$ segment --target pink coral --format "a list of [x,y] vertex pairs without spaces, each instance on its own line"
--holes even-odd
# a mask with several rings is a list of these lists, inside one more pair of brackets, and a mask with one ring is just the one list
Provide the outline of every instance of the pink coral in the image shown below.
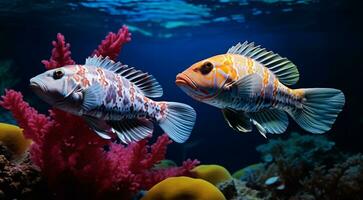
[[65,37],[60,33],[58,33],[57,36],[57,41],[53,41],[52,44],[54,48],[53,47],[51,58],[48,60],[42,60],[42,62],[48,70],[51,69],[62,67],[62,66],[75,64],[71,57],[70,44],[65,42]]
[[118,30],[117,34],[110,32],[97,48],[99,49],[94,50],[93,54],[91,55],[97,55],[97,56],[101,55],[104,57],[108,56],[111,60],[116,60],[120,51],[122,46],[127,42],[131,41],[131,35],[128,30],[128,26],[123,26]]
[[[165,169],[154,169],[153,166],[165,158],[167,146],[171,141],[165,134],[159,137],[153,145],[149,146],[146,139],[126,146],[113,143],[109,140],[103,140],[94,133],[80,117],[55,109],[50,110],[48,116],[40,113],[23,100],[22,94],[13,90],[6,90],[0,105],[4,108],[10,110],[20,127],[24,129],[25,136],[33,140],[30,152],[32,161],[40,168],[43,175],[47,180],[51,189],[53,189],[59,199],[64,199],[68,197],[77,198],[106,198],[129,199],[137,190],[148,189],[160,181],[171,176],[189,175],[189,171],[197,165],[198,161],[186,160],[182,166]],[[66,62],[71,62],[69,44],[65,44],[63,35],[57,34],[58,42],[53,42],[54,47],[50,61],[43,61],[47,69],[62,66]],[[117,56],[120,47],[113,47],[104,41],[100,51],[115,53],[113,57]],[[116,39],[110,33],[105,39],[120,44],[120,39]],[[127,28],[123,27],[117,35],[128,34]]]

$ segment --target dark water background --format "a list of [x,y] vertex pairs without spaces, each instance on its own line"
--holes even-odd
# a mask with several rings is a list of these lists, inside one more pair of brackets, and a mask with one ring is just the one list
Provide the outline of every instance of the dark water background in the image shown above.
[[[169,150],[168,157],[177,161],[190,157],[199,159],[204,163],[214,163],[221,164],[233,171],[246,165],[259,161],[259,156],[255,150],[255,146],[268,142],[255,131],[247,134],[240,134],[229,128],[218,109],[195,101],[182,92],[174,83],[176,75],[195,62],[214,55],[226,52],[229,47],[240,41],[253,41],[290,59],[297,65],[300,72],[300,81],[292,88],[309,87],[329,87],[341,89],[346,94],[346,105],[332,129],[325,135],[336,142],[338,148],[350,152],[363,152],[362,142],[363,114],[362,105],[363,57],[362,4],[358,1],[333,0],[319,1],[229,1],[225,0],[215,1],[170,1],[166,4],[162,1],[151,0],[147,1],[83,1],[0,1],[0,60],[12,60],[15,74],[22,81],[14,88],[23,92],[27,98],[32,99],[32,105],[46,113],[47,107],[27,89],[28,79],[44,71],[41,60],[50,58],[51,41],[55,39],[56,33],[61,32],[71,44],[72,58],[78,63],[82,64],[109,31],[117,31],[122,24],[131,25],[132,41],[124,46],[119,58],[122,62],[153,74],[164,88],[163,100],[184,102],[194,107],[198,114],[197,121],[190,140],[185,145],[173,144]],[[287,137],[289,132],[294,131],[307,134],[290,119],[290,125],[286,134],[279,136],[268,135],[270,138]],[[161,134],[161,130],[157,129],[155,135]]]

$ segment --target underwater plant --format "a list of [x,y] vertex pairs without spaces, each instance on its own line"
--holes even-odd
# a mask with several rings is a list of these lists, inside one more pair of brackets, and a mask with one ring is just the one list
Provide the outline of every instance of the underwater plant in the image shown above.
[[[13,90],[6,90],[5,94],[0,102],[0,106],[11,111],[19,126],[24,129],[24,135],[33,141],[30,151],[32,161],[41,171],[51,190],[54,191],[57,199],[64,199],[68,197],[77,198],[101,198],[130,199],[138,190],[147,190],[157,183],[170,176],[188,176],[191,169],[199,163],[195,160],[185,160],[182,166],[163,169],[152,168],[158,163],[165,158],[167,146],[172,141],[165,135],[160,136],[154,144],[149,145],[146,139],[126,146],[99,138],[80,117],[55,109],[49,110],[49,115],[40,114],[37,110],[24,101],[21,93]],[[94,53],[116,58],[123,44],[131,40],[126,25],[118,31],[118,34],[110,33]],[[71,57],[70,46],[65,40],[64,35],[58,34],[57,41],[53,41],[52,57],[47,61],[41,61],[47,69],[57,68],[65,64],[74,62]]]

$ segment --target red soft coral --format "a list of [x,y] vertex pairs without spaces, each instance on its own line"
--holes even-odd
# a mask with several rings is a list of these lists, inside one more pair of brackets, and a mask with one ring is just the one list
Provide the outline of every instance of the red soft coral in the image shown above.
[[127,42],[131,41],[131,35],[128,30],[128,26],[123,26],[118,30],[117,34],[110,32],[97,48],[99,49],[94,50],[93,54],[91,55],[95,55],[99,56],[100,55],[104,57],[108,56],[111,60],[116,60],[120,51],[122,46]]
[[62,66],[75,64],[71,57],[70,44],[65,42],[65,40],[64,36],[60,33],[58,33],[57,36],[57,41],[53,41],[52,44],[54,48],[53,47],[51,58],[48,60],[42,60],[42,62],[48,70],[51,69],[62,67]]
[[[42,173],[47,179],[50,187],[54,189],[59,198],[65,198],[71,195],[86,198],[84,196],[101,198],[107,196],[122,197],[126,199],[130,198],[136,192],[143,189],[148,189],[165,178],[172,176],[184,176],[189,175],[189,171],[199,162],[197,161],[186,160],[181,167],[176,167],[165,169],[154,169],[153,166],[165,158],[167,146],[171,141],[166,134],[160,136],[154,144],[149,146],[146,139],[126,146],[113,143],[108,140],[103,140],[90,130],[81,118],[55,109],[50,111],[50,115],[46,116],[39,113],[27,103],[23,99],[21,93],[11,90],[7,90],[0,103],[1,106],[11,111],[18,122],[20,127],[23,128],[26,136],[34,141],[30,150],[32,161],[41,169]],[[106,146],[110,150],[105,150]]]
[[[81,118],[56,109],[50,110],[49,116],[41,114],[24,101],[21,93],[13,90],[6,90],[1,102],[0,106],[11,111],[19,126],[24,129],[25,136],[33,140],[30,151],[32,161],[41,169],[42,173],[55,193],[58,199],[75,198],[87,199],[104,198],[129,199],[136,191],[148,189],[160,181],[171,176],[182,176],[190,175],[189,171],[197,165],[198,161],[186,160],[181,167],[174,167],[166,169],[154,169],[153,166],[165,158],[167,147],[171,142],[167,135],[161,135],[151,147],[145,139],[127,146],[115,144],[108,140],[103,140],[94,133]],[[54,47],[50,61],[43,61],[47,69],[58,67],[74,62],[70,57],[69,44],[65,44],[63,35],[57,34],[58,42],[53,42]],[[110,33],[102,43],[96,53],[102,52],[102,56],[109,56],[113,58],[118,55],[122,38],[128,37],[127,41],[130,40],[127,28],[123,27],[116,36]]]

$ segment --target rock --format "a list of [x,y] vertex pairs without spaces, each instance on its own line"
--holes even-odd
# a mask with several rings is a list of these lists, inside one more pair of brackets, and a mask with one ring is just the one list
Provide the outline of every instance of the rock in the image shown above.
[[254,190],[246,186],[246,183],[236,179],[231,179],[226,181],[219,184],[218,183],[218,187],[220,190],[228,200],[259,200],[266,199],[265,195],[260,192],[256,190]]

